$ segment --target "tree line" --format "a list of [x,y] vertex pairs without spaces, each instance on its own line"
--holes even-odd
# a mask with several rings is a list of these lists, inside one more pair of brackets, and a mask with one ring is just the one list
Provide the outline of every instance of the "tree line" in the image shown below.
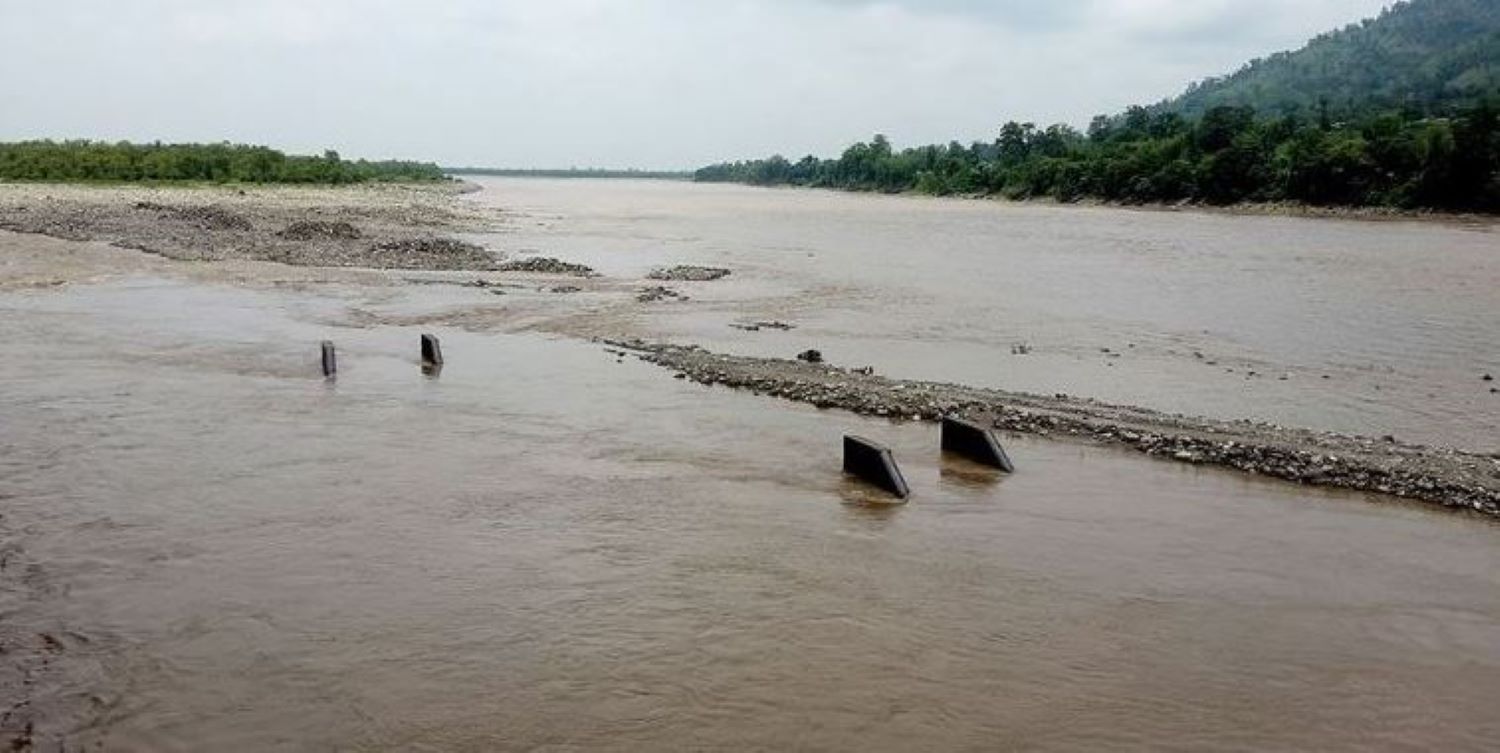
[[288,155],[268,147],[225,143],[211,144],[114,143],[82,140],[60,141],[41,140],[0,144],[0,180],[71,182],[212,182],[342,184],[376,181],[437,181],[447,179],[442,169],[435,164],[409,161],[344,160],[333,150],[316,157]]
[[1199,203],[1223,205],[1245,202],[1299,202],[1317,206],[1378,207],[1500,212],[1500,118],[1494,105],[1484,103],[1443,117],[1401,110],[1368,113],[1336,123],[1329,118],[1261,117],[1248,106],[1218,106],[1194,121],[1174,112],[1135,107],[1116,117],[1096,117],[1085,134],[1064,124],[1041,128],[1029,123],[1006,123],[994,141],[925,146],[897,151],[883,135],[849,147],[836,159],[803,158],[795,163],[782,157],[711,165],[695,172],[695,181],[807,186],[866,191],[1002,196],[1015,199],[1050,198],[1065,202],[1093,199],[1121,203]]

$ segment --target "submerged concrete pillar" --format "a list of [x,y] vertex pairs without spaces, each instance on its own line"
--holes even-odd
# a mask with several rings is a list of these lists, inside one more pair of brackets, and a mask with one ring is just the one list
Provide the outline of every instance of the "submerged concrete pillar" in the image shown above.
[[435,335],[427,334],[421,335],[421,355],[423,363],[427,365],[440,366],[444,363],[439,340]]
[[336,354],[334,342],[325,340],[321,344],[321,361],[323,374],[327,378],[331,378],[335,376],[337,371]]
[[1014,473],[1014,465],[991,430],[977,424],[957,418],[945,417],[942,422],[941,438],[942,451],[957,454],[979,463],[993,467],[1008,473]]
[[903,500],[909,497],[909,488],[900,471],[889,448],[858,436],[846,435],[843,440],[844,457],[843,462],[844,472],[884,490]]

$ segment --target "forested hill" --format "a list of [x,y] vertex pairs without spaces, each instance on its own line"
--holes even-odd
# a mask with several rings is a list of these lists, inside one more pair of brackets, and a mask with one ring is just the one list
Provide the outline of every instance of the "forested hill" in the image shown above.
[[1293,115],[1313,113],[1320,117],[1349,117],[1374,108],[1406,108],[1432,114],[1471,106],[1500,92],[1500,0],[1412,0],[1395,4],[1378,17],[1318,37],[1303,48],[1253,61],[1233,75],[1205,80],[1157,108],[1197,118],[1216,106],[1249,106],[1266,115]]
[[992,140],[897,149],[882,136],[851,146],[835,159],[806,158],[793,162],[781,157],[710,165],[696,172],[696,181],[802,185],[852,190],[1005,196],[1012,199],[1049,198],[1065,202],[1089,199],[1123,203],[1196,203],[1293,202],[1315,205],[1500,212],[1500,0],[1416,0],[1395,6],[1376,19],[1321,37],[1302,50],[1252,64],[1233,76],[1195,86],[1177,100],[1095,118],[1086,133],[1066,124],[1005,123]]

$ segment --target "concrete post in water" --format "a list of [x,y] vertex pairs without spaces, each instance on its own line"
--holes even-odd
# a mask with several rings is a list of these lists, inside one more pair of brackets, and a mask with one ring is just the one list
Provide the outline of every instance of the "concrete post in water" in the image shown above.
[[1007,473],[1013,473],[1015,469],[1013,464],[990,429],[971,422],[956,418],[946,417],[942,420],[941,445],[943,451],[957,454],[979,463],[996,468]]
[[427,334],[421,335],[421,355],[424,365],[438,366],[439,368],[444,363],[439,340],[435,335]]
[[335,346],[333,342],[325,340],[321,344],[321,362],[323,372],[326,378],[333,378],[336,374],[337,370]]
[[889,448],[856,436],[846,435],[843,440],[844,450],[843,469],[845,473],[855,476],[886,491],[903,500],[909,497],[910,492]]

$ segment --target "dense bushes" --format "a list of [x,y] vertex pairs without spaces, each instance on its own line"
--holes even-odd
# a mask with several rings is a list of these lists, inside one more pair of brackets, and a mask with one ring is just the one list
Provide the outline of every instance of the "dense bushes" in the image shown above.
[[289,156],[267,147],[229,144],[141,144],[82,141],[30,141],[15,143],[0,143],[0,180],[27,181],[96,181],[100,182],[181,181],[338,184],[371,181],[433,181],[445,179],[443,171],[434,164],[397,161],[346,161],[330,150],[321,156]]
[[1330,206],[1378,206],[1500,212],[1500,118],[1492,107],[1483,105],[1447,118],[1395,112],[1374,114],[1348,123],[1307,122],[1288,117],[1264,119],[1244,107],[1215,107],[1194,123],[1173,113],[1134,108],[1118,118],[1097,118],[1086,135],[1063,125],[1040,130],[1031,124],[1008,123],[994,142],[922,147],[896,152],[882,135],[850,147],[838,159],[805,158],[793,164],[782,157],[709,166],[696,172],[697,181],[777,185],[786,184],[875,191],[915,191],[933,194],[997,194],[1012,198],[1096,199],[1127,203],[1192,201],[1215,204],[1291,201]]

